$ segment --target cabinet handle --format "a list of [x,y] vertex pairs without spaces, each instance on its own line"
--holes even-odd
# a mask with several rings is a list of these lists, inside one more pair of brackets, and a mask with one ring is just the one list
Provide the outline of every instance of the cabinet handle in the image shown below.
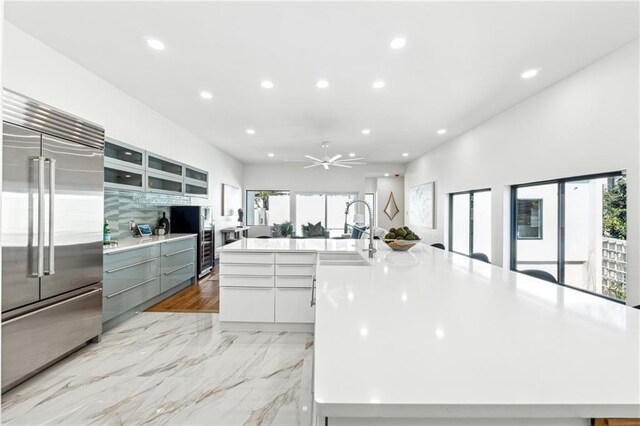
[[107,270],[106,273],[111,273],[119,271],[133,267],[141,265],[152,262],[156,260],[155,258],[151,259],[150,259],[139,262],[133,264],[127,265],[117,268],[111,270]]
[[168,272],[165,272],[164,275],[169,275],[182,269],[189,267],[193,265],[193,262],[190,263],[172,270]]
[[106,296],[107,299],[123,293],[150,282],[155,280],[157,278],[155,277],[142,282],[141,282],[129,287]]
[[230,278],[271,278],[274,276],[272,275],[233,275],[223,274],[225,275],[221,275],[221,277]]
[[316,304],[315,299],[316,280],[316,276],[314,274],[312,282],[311,295],[311,299],[310,306],[312,307]]
[[182,250],[171,253],[165,254],[164,257],[168,257],[176,255],[182,253],[186,252],[191,251],[194,249],[192,248],[189,248]]

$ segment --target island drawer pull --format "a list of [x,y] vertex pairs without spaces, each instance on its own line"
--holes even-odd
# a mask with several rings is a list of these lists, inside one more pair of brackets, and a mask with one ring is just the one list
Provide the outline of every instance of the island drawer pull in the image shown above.
[[314,276],[306,274],[308,275],[303,274],[295,275],[290,275],[286,274],[288,275],[277,275],[279,279],[280,278],[288,279],[299,278],[311,278]]
[[106,273],[112,273],[116,272],[133,267],[156,261],[155,257],[154,259],[149,259],[139,262],[133,264],[127,265],[110,270],[107,270]]
[[221,265],[236,266],[247,266],[260,267],[264,267],[270,265],[274,265],[271,263],[234,263],[222,262]]
[[312,307],[316,304],[315,297],[316,281],[316,277],[314,274],[312,282],[311,295],[311,299],[310,306]]
[[221,277],[234,278],[271,278],[274,276],[272,275],[242,275],[226,274],[222,274]]
[[193,265],[193,262],[187,264],[172,270],[164,273],[164,275],[169,275],[182,269],[189,267]]
[[124,293],[137,287],[141,286],[157,279],[157,276],[153,278],[149,279],[129,287],[106,296],[107,299],[114,297],[120,294]]
[[164,257],[168,257],[176,255],[182,253],[186,252],[191,251],[194,249],[192,248],[186,248],[188,249],[181,250],[171,253],[165,254]]

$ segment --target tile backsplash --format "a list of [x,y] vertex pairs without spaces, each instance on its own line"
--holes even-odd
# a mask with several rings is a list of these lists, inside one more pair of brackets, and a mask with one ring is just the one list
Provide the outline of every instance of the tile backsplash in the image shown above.
[[104,218],[109,221],[112,239],[121,239],[133,236],[132,231],[128,231],[128,225],[130,220],[134,220],[136,224],[148,224],[153,228],[157,227],[158,221],[162,216],[162,212],[166,212],[167,219],[170,217],[170,206],[187,205],[191,204],[188,197],[148,193],[142,193],[113,190],[106,189],[104,193]]

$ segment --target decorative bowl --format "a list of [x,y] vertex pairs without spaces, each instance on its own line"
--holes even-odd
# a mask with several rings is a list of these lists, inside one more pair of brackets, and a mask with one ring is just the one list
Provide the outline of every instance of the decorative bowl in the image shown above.
[[415,240],[406,240],[388,239],[384,239],[385,243],[394,251],[407,251],[419,242]]

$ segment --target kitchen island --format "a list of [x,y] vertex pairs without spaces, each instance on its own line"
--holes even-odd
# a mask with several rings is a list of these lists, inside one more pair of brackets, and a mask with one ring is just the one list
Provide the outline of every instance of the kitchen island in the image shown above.
[[[407,252],[393,252],[381,242],[377,242],[378,252],[370,262],[361,266],[341,266],[318,263],[315,272],[315,312],[314,407],[317,424],[342,425],[437,425],[587,425],[592,417],[640,417],[640,311],[591,295],[420,244]],[[244,240],[224,248],[248,253],[302,251],[321,253],[359,253],[366,242],[359,240]]]

